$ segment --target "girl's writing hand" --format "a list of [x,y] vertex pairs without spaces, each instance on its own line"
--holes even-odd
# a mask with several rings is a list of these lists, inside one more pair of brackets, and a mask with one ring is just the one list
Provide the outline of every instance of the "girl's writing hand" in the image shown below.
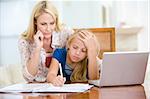
[[55,86],[63,86],[66,80],[66,78],[59,75],[57,77],[53,79],[52,84]]

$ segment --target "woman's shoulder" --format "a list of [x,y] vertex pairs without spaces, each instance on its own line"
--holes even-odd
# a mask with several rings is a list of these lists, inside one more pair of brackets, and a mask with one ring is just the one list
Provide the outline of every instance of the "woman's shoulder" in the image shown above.
[[74,30],[68,26],[64,25],[63,25],[61,29],[61,33],[63,34],[67,34],[70,35],[74,33]]
[[27,43],[27,41],[24,37],[20,36],[19,37],[19,41],[18,39],[19,43]]
[[19,37],[19,41],[23,41],[26,42],[28,41],[24,38],[26,37],[23,37],[21,34]]
[[27,45],[31,43],[30,41],[21,36],[20,35],[18,41],[19,45]]
[[[69,36],[75,32],[70,28],[65,26],[62,26],[64,27],[60,29],[62,30],[53,32],[52,40],[52,44],[53,48],[63,47],[66,45],[66,42]],[[57,47],[57,46],[58,46],[59,47]]]

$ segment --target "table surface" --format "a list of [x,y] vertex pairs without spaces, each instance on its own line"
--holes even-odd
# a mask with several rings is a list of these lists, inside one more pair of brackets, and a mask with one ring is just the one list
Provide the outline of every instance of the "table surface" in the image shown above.
[[89,90],[85,92],[79,93],[0,93],[0,99],[150,99],[150,83],[145,83],[141,85],[127,86],[110,87],[104,87],[100,88],[98,87],[94,87]]

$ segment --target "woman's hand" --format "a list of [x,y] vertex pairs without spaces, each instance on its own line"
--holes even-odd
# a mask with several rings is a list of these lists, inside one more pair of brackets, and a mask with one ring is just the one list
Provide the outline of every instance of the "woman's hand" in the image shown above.
[[88,31],[84,30],[80,32],[80,36],[81,34],[82,38],[80,37],[79,39],[83,41],[87,49],[88,53],[88,55],[91,54],[94,56],[97,56],[98,53],[97,52],[98,48],[96,38],[94,35],[95,34],[93,34]]
[[41,49],[43,46],[43,39],[44,37],[42,32],[38,30],[36,34],[34,36],[34,40],[38,49],[39,47]]
[[65,76],[64,79],[62,76],[58,75],[58,76],[54,78],[51,82],[54,86],[63,86],[66,80]]

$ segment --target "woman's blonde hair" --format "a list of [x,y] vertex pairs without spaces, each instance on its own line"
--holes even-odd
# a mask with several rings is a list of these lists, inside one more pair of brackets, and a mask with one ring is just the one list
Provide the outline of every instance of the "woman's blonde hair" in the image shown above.
[[[88,60],[87,55],[83,60],[76,64],[75,68],[70,78],[71,81],[74,82],[82,82],[87,81],[87,72]],[[88,30],[74,30],[76,31],[71,35],[67,41],[66,47],[68,50],[73,40],[78,36],[82,38],[84,38],[79,34],[83,31],[84,31],[84,32]],[[92,33],[88,31],[88,32],[92,34],[96,41],[96,42],[95,46],[96,45],[95,47],[97,48],[97,56],[99,54],[99,50],[100,50],[99,44],[97,40],[95,35]]]
[[23,37],[28,40],[33,40],[33,37],[37,31],[37,27],[36,22],[38,17],[44,13],[48,13],[48,14],[52,15],[52,16],[54,19],[56,23],[56,26],[55,31],[59,31],[61,30],[61,26],[58,13],[57,9],[55,7],[50,1],[46,0],[41,0],[43,1],[38,2],[33,9],[32,14],[30,20],[29,27],[28,25],[27,31],[22,34]]

